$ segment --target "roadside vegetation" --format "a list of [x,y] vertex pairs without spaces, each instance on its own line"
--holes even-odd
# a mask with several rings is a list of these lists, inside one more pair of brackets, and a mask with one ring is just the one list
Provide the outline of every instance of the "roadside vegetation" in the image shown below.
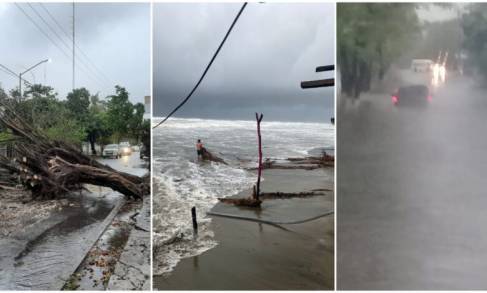
[[342,92],[349,96],[358,98],[362,92],[369,91],[373,77],[383,78],[388,68],[397,56],[408,48],[408,41],[418,32],[419,26],[418,18],[415,11],[416,6],[408,3],[361,3],[359,4],[338,4],[337,13],[337,56],[340,69]]
[[[132,104],[129,100],[129,94],[124,87],[116,86],[114,94],[101,99],[98,94],[92,94],[85,88],[78,88],[67,94],[66,99],[61,100],[53,88],[49,86],[38,84],[28,85],[20,97],[18,89],[14,89],[8,94],[0,87],[0,100],[12,99],[16,101],[14,104],[15,110],[25,121],[52,139],[66,142],[81,147],[83,142],[89,142],[92,154],[97,154],[95,144],[104,145],[111,143],[120,143],[121,139],[130,140],[132,144],[137,144],[146,139],[150,132],[150,122],[143,119],[144,111],[144,105],[140,103]],[[1,131],[0,138],[4,142],[10,137],[7,132]]]
[[[469,12],[463,15],[463,22],[461,17],[442,21],[435,21],[418,18],[418,9],[429,9],[434,6],[449,9],[455,9],[452,4],[446,3],[425,4],[405,3],[362,3],[352,4],[337,4],[337,56],[341,79],[341,92],[349,97],[359,98],[361,93],[369,91],[374,81],[382,81],[393,64],[405,67],[410,66],[411,60],[417,58],[436,61],[439,55],[448,52],[448,67],[455,70],[464,65],[461,60],[464,50],[474,58],[476,64],[481,64],[487,76],[487,53],[484,49],[487,38],[477,36],[482,35],[487,36],[487,6],[480,4],[473,4]],[[457,10],[458,16],[462,14]]]
[[467,12],[462,16],[462,25],[464,36],[463,46],[468,56],[467,61],[467,66],[475,69],[484,80],[487,80],[487,4],[483,3],[473,3],[469,5]]

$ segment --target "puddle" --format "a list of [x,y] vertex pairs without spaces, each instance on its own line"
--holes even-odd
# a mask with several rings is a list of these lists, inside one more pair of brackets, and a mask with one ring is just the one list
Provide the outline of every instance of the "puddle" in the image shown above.
[[[104,222],[121,199],[120,195],[106,194],[101,197],[97,194],[84,193],[82,194],[73,194],[68,198],[69,204],[61,210],[54,213],[51,217],[58,219],[56,223],[37,227],[37,233],[28,234],[22,239],[5,239],[5,245],[2,241],[2,269],[0,279],[0,288],[14,290],[29,290],[34,288],[40,290],[60,290],[71,273],[79,263],[98,237],[105,227]],[[17,245],[10,245],[13,241],[17,241]]]

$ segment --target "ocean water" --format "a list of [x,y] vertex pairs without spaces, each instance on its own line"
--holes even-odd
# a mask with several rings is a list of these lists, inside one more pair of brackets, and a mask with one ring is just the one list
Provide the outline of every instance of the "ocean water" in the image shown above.
[[[230,196],[250,187],[255,183],[255,175],[244,169],[250,167],[256,167],[258,155],[256,127],[256,121],[240,121],[172,118],[153,131],[153,181],[154,185],[153,212],[154,274],[169,274],[181,259],[203,253],[217,245],[209,225],[211,220],[205,214],[217,203],[217,198]],[[261,127],[263,154],[264,158],[282,159],[315,155],[318,149],[334,150],[334,125],[321,123],[269,122],[262,120]],[[208,162],[198,162],[195,147],[197,139],[201,139],[205,148],[225,160],[229,165]],[[196,207],[199,226],[198,236],[193,235],[190,209]],[[154,125],[160,120],[154,118]]]

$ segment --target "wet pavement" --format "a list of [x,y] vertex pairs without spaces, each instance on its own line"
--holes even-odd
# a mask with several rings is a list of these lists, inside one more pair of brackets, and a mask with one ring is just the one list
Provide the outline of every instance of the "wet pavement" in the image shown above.
[[[322,190],[324,195],[301,198],[277,199],[264,200],[260,210],[235,206],[231,204],[218,203],[210,210],[211,222],[211,231],[215,230],[215,238],[218,243],[216,247],[196,256],[187,257],[181,260],[172,272],[154,276],[154,288],[159,290],[333,290],[334,276],[334,197],[333,193],[334,179],[334,168],[322,168],[313,170],[292,170],[272,169],[264,170],[262,185],[262,192],[289,192],[296,193],[314,190]],[[196,235],[192,239],[205,240],[210,232],[200,229]],[[232,197],[250,197],[251,191],[247,190]],[[224,214],[225,216],[212,216],[212,213]],[[175,238],[176,243],[184,240]],[[184,239],[195,243],[199,241]]]
[[337,289],[383,290],[404,290],[487,289],[487,235],[484,231],[487,220],[486,206],[487,138],[484,133],[487,122],[487,101],[484,90],[465,77],[454,77],[442,88],[438,89],[429,106],[422,108],[397,108],[392,105],[390,96],[365,94],[356,105],[338,108],[337,167]]
[[140,152],[134,152],[129,156],[123,156],[118,159],[109,159],[107,158],[103,159],[99,159],[100,162],[109,166],[117,170],[139,176],[143,176],[148,172],[147,167],[148,165],[146,161],[140,159]]
[[38,235],[14,235],[2,240],[1,250],[2,254],[2,270],[0,280],[0,288],[10,290],[27,290],[31,289],[44,290],[58,290],[62,288],[65,282],[76,268],[94,243],[117,212],[122,203],[116,194],[105,194],[102,200],[95,195],[86,192],[82,197],[70,198],[70,205],[60,211],[56,211],[51,219],[52,223],[46,222],[45,225],[39,225]]
[[[73,193],[63,200],[63,204],[45,211],[45,215],[29,225],[25,225],[27,220],[21,219],[17,222],[25,224],[21,227],[4,233],[5,237],[0,238],[0,289],[9,290],[60,290],[70,278],[71,274],[75,271],[93,245],[111,222],[124,202],[124,197],[120,194],[104,188],[87,186],[91,192]],[[117,160],[105,161],[114,168],[126,168],[122,171],[139,174],[147,171],[140,168],[141,162],[138,157],[138,153],[134,153],[131,158]],[[16,207],[23,216],[37,211],[28,208],[38,204],[28,202]],[[22,209],[26,209],[28,213],[21,213]]]
[[150,196],[144,198],[143,205],[135,219],[134,229],[131,230],[130,235],[125,246],[107,286],[107,290],[144,290],[151,291],[150,276],[150,257],[151,253],[150,246]]

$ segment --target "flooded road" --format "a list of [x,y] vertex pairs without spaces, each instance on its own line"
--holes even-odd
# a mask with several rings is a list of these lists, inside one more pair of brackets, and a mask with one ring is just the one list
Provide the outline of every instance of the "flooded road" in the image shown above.
[[134,152],[129,156],[124,156],[118,159],[99,159],[100,162],[109,166],[117,170],[135,175],[139,176],[143,176],[148,172],[147,167],[147,162],[141,159],[140,158],[140,152]]
[[487,164],[485,126],[487,122],[487,102],[485,91],[466,78],[457,76],[436,92],[429,106],[422,108],[395,108],[388,95],[363,95],[359,104],[347,108],[339,107],[338,113],[337,226],[337,289],[398,289],[402,290],[431,289],[487,289],[487,280],[484,275],[487,270],[487,235],[485,231],[487,199],[486,192]]
[[[89,187],[90,192],[74,193],[68,196],[63,205],[53,210],[42,220],[33,223],[27,227],[12,232],[0,240],[0,289],[7,290],[60,290],[101,234],[117,213],[124,201],[124,197],[120,194],[104,188]],[[117,169],[139,175],[148,171],[141,168],[142,163],[137,152],[130,157],[124,157],[118,160],[104,160],[103,162]],[[29,208],[28,201],[23,208]]]

